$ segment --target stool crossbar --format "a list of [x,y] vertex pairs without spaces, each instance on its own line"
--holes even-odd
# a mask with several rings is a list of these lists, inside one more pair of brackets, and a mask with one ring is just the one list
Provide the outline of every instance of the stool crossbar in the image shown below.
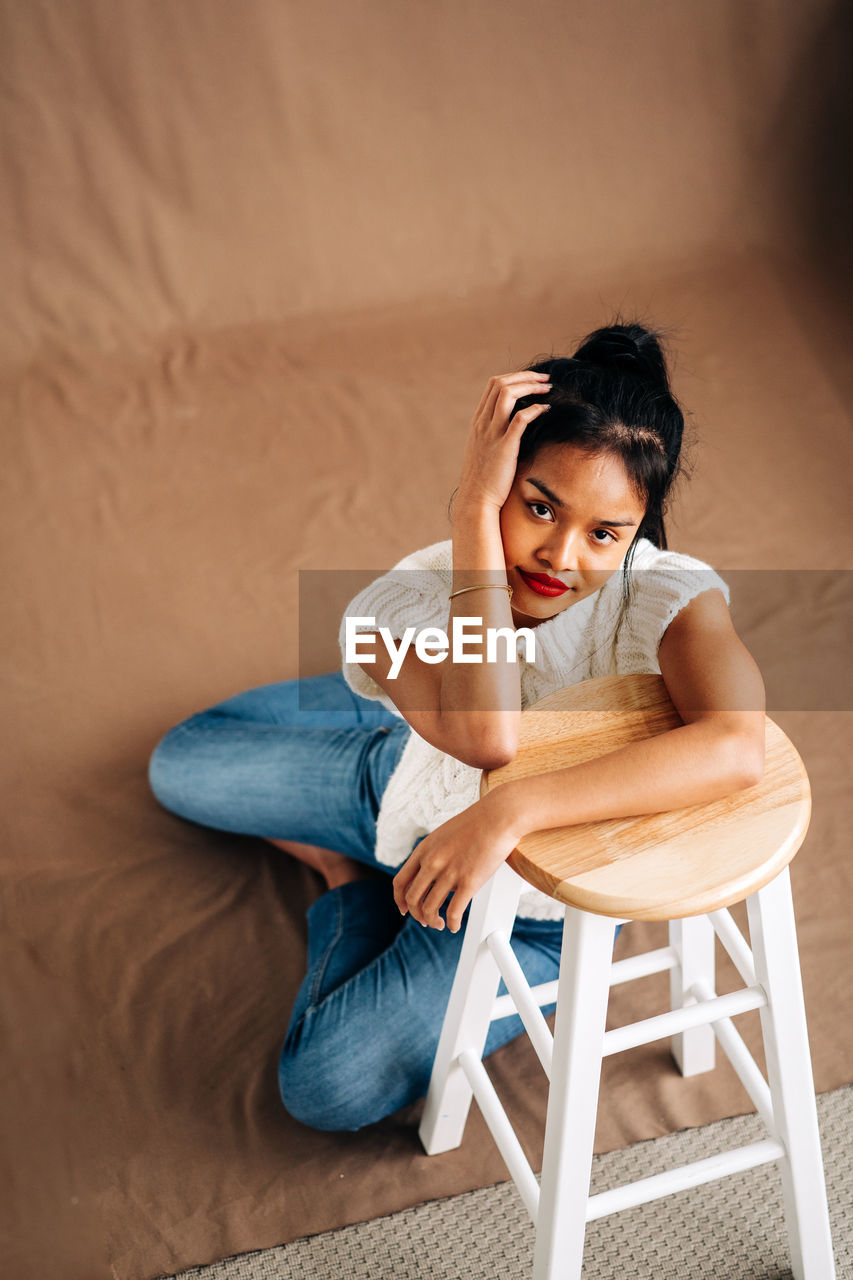
[[[420,1127],[421,1140],[429,1155],[460,1145],[471,1101],[475,1098],[536,1229],[533,1280],[579,1280],[586,1222],[767,1163],[777,1162],[781,1176],[787,1229],[795,1280],[831,1280],[835,1276],[788,868],[789,856],[750,892],[728,893],[729,903],[746,898],[750,943],[745,939],[726,906],[670,919],[666,902],[655,913],[607,915],[567,901],[559,979],[531,989],[509,943],[521,893],[540,880],[503,865],[473,900]],[[675,1062],[685,1077],[713,1069],[717,1043],[726,1054],[766,1128],[763,1140],[590,1196],[589,1187],[601,1065],[607,1055],[669,1037]],[[518,1012],[549,1083],[541,1182],[536,1178],[482,1061],[490,1022]],[[670,1010],[608,1031],[604,1029],[610,987],[662,971],[670,974]],[[613,963],[615,926],[633,918],[667,919],[669,945]],[[731,1019],[750,1010],[759,1010],[767,1069],[766,1080]],[[715,987],[715,946],[718,938],[745,984],[740,990],[718,996]],[[553,1036],[541,1006],[557,1003]],[[559,886],[564,900],[572,896],[568,879]],[[507,994],[497,995],[502,978]]]

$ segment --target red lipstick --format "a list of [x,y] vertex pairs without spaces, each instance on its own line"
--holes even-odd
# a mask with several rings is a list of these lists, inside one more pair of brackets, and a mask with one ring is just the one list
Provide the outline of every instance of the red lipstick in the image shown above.
[[519,573],[525,583],[532,591],[544,596],[553,597],[561,595],[570,589],[561,582],[544,574],[529,574],[519,568]]

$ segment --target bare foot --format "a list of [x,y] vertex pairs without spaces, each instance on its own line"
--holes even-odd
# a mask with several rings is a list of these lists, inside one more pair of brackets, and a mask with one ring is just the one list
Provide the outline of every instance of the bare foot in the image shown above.
[[271,843],[317,871],[324,878],[329,889],[333,889],[341,885],[364,879],[385,878],[383,873],[335,851],[317,846],[273,838],[265,838]]

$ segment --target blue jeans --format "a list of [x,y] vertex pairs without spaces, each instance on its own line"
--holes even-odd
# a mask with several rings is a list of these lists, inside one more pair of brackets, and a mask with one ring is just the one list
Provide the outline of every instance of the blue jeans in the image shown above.
[[[395,871],[374,859],[376,820],[382,794],[403,750],[411,728],[379,703],[353,694],[340,672],[257,687],[231,697],[179,723],[160,740],[149,759],[149,782],[158,801],[181,818],[221,830],[319,845],[339,851],[388,875],[341,886],[325,893],[309,908],[307,972],[296,998],[279,1061],[279,1090],[288,1112],[305,1124],[323,1130],[357,1130],[425,1095],[464,932],[434,931],[398,914],[390,881]],[[531,986],[558,977],[562,922],[517,919],[511,940]],[[514,1015],[492,1023],[486,1046],[487,1055],[522,1033],[521,1019]]]

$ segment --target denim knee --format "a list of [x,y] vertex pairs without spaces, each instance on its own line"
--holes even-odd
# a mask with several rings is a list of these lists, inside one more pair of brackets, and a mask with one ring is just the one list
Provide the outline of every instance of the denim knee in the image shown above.
[[149,785],[154,795],[160,803],[169,808],[173,799],[173,785],[175,777],[175,763],[178,757],[177,742],[180,726],[177,726],[163,736],[152,751],[148,763],[148,777]]
[[149,758],[147,771],[149,786],[156,799],[166,808],[173,812],[180,814],[182,806],[186,799],[186,772],[188,745],[185,729],[200,720],[202,712],[176,725],[167,732],[155,746]]
[[171,761],[173,757],[173,735],[176,731],[172,730],[161,738],[151,753],[148,763],[148,780],[151,790],[160,803],[169,806],[169,785],[173,772]]
[[[281,1100],[289,1115],[305,1126],[322,1131],[355,1131],[381,1118],[366,1102],[352,1072],[345,1079],[332,1061],[325,1063],[307,1062],[304,1056],[290,1055],[285,1048],[281,1055],[278,1068],[278,1083]],[[351,1090],[355,1084],[357,1096]]]
[[309,1078],[299,1072],[298,1064],[291,1064],[282,1059],[279,1064],[279,1093],[285,1109],[291,1117],[307,1127],[322,1131],[355,1131],[363,1127],[365,1123],[360,1113],[339,1110],[334,1104],[324,1080],[315,1076]]
[[[278,1066],[278,1087],[283,1106],[293,1118],[311,1128],[324,1131],[355,1131],[377,1122],[427,1092],[430,1061],[423,1079],[407,1078],[394,1066],[394,1045],[359,1052],[358,1027],[347,1028],[349,1051],[343,1052],[339,1040],[310,1033],[313,1010],[309,1010],[298,1027],[290,1031],[282,1049]],[[304,1030],[310,1032],[305,1039],[300,1033]]]

